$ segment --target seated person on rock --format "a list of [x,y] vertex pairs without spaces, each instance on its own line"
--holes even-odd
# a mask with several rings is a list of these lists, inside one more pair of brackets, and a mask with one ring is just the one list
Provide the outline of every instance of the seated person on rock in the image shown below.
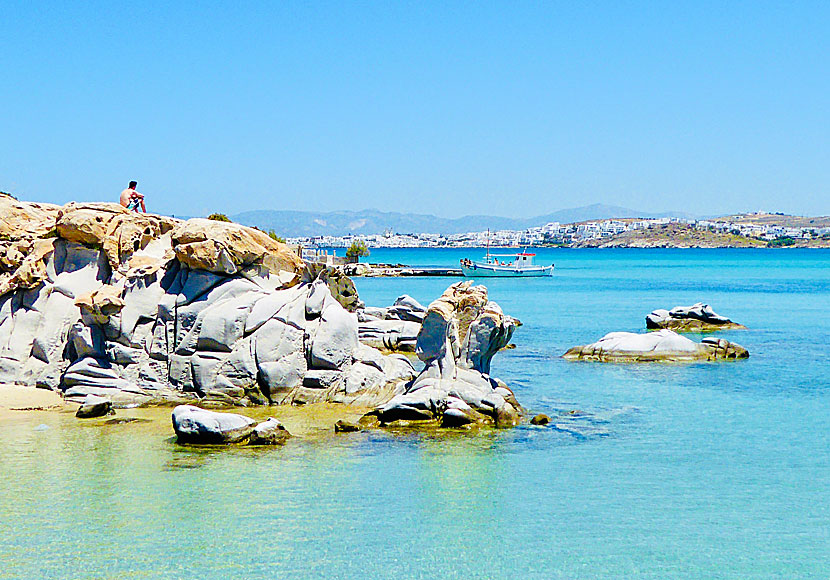
[[142,212],[146,213],[146,209],[144,201],[144,195],[136,191],[137,181],[130,181],[129,186],[120,193],[120,204],[126,208],[138,211],[138,207],[140,206]]

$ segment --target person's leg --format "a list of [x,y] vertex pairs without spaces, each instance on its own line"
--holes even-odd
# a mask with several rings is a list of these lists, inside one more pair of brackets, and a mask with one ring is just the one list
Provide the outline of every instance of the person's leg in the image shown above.
[[140,201],[141,208],[143,213],[146,213],[146,209],[143,197]]

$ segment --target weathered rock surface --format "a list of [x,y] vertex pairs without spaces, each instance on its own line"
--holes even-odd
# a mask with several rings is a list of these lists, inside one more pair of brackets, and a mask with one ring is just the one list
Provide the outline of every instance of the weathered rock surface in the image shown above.
[[426,309],[413,298],[407,295],[403,295],[398,298],[392,306],[386,308],[370,307],[365,307],[358,310],[359,332],[359,338],[361,342],[371,347],[394,352],[415,352],[417,337],[426,314]]
[[5,233],[0,246],[0,381],[63,391],[66,397],[104,396],[116,404],[205,400],[216,404],[243,405],[331,401],[373,406],[389,400],[400,384],[416,375],[406,358],[385,355],[358,342],[358,320],[330,292],[333,286],[347,304],[359,304],[349,279],[332,274],[311,278],[296,255],[261,231],[230,223],[198,219],[188,221],[131,212],[116,204],[69,204],[63,207],[24,203],[0,195],[0,228]]
[[461,426],[473,423],[489,423],[500,427],[516,425],[520,420],[523,410],[505,384],[489,375],[492,356],[508,343],[517,322],[503,313],[497,304],[488,301],[487,290],[484,286],[473,286],[470,281],[454,284],[429,306],[417,338],[416,353],[425,364],[423,371],[388,402],[375,410],[381,422],[432,420],[440,420],[444,426]]
[[334,429],[335,433],[342,433],[357,432],[361,430],[360,426],[354,423],[347,421],[343,420],[339,420],[334,424]]
[[678,306],[670,310],[660,309],[654,311],[646,317],[646,329],[669,329],[678,332],[707,332],[732,329],[745,329],[746,327],[716,313],[708,304],[698,303],[688,307]]
[[249,444],[254,445],[280,445],[285,443],[291,436],[287,429],[283,426],[281,422],[274,418],[269,419],[255,426],[250,436]]
[[87,395],[76,413],[76,417],[81,418],[95,418],[105,416],[112,411],[112,403],[108,399],[92,395]]
[[237,414],[212,411],[189,405],[179,405],[172,411],[172,423],[178,442],[190,444],[218,444],[237,443],[247,440],[251,435],[256,425],[256,421],[248,417]]
[[275,276],[285,285],[298,280],[304,265],[297,255],[281,243],[274,240],[262,231],[231,222],[222,222],[196,218],[178,224],[172,232],[172,246],[179,261],[193,269],[198,269],[220,274],[234,274],[248,267],[259,265],[264,266],[270,274]]
[[701,343],[697,343],[670,330],[665,329],[644,334],[625,332],[611,332],[594,343],[569,349],[563,356],[567,359],[609,362],[691,361],[704,360],[720,360],[746,358],[750,355],[747,350],[739,345],[723,339],[713,338],[706,338]]

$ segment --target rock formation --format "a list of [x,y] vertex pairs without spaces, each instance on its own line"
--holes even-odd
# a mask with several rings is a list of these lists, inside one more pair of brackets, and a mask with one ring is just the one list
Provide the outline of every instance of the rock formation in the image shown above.
[[745,329],[746,327],[716,313],[708,304],[697,303],[689,307],[678,306],[670,310],[660,309],[654,311],[646,317],[646,329],[669,329],[678,332],[707,332],[732,329]]
[[196,401],[241,405],[333,401],[373,406],[388,400],[415,372],[402,355],[386,356],[358,341],[358,320],[331,293],[334,283],[342,300],[349,284],[332,276],[314,277],[293,252],[261,231],[232,223],[196,219],[186,221],[129,211],[114,203],[68,204],[64,207],[25,203],[0,194],[0,381],[60,390],[68,397],[104,396],[116,404],[158,401]]
[[172,411],[172,423],[179,443],[194,444],[218,444],[237,443],[249,440],[257,424],[255,420],[242,415],[231,413],[216,412],[189,405],[179,405]]
[[500,427],[516,425],[524,412],[509,388],[502,382],[490,376],[490,365],[493,355],[508,343],[518,322],[503,313],[496,303],[488,301],[487,290],[484,286],[473,286],[471,281],[453,284],[428,308],[416,340],[416,354],[425,365],[423,371],[388,402],[374,411],[382,423],[401,421],[439,420],[445,426],[460,426],[472,423],[489,423]]
[[399,297],[391,307],[384,308],[378,307],[364,307],[357,311],[359,324],[358,329],[360,341],[368,346],[392,352],[415,352],[417,337],[427,310],[413,298],[407,295]]
[[609,362],[691,361],[747,358],[749,354],[747,350],[739,345],[723,339],[713,338],[705,338],[701,343],[697,343],[670,330],[665,329],[644,334],[625,332],[613,332],[606,335],[596,342],[587,345],[573,347],[562,356],[567,359]]

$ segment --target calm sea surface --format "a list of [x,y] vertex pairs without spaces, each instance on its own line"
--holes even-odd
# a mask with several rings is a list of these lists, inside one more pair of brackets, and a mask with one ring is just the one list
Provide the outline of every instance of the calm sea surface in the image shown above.
[[[95,428],[57,413],[0,421],[0,578],[702,578],[828,578],[830,569],[830,252],[801,250],[541,250],[537,262],[557,264],[550,279],[484,279],[492,299],[525,324],[513,335],[517,348],[495,356],[492,372],[507,382],[530,412],[552,415],[555,425],[441,438],[370,433],[293,440],[282,449],[192,450],[171,443],[172,428],[134,424]],[[749,360],[729,363],[618,365],[567,362],[558,357],[568,348],[617,330],[640,331],[650,310],[703,301],[750,329],[720,334],[750,349]],[[369,305],[387,305],[404,292],[427,304],[455,280],[446,278],[357,279],[360,297]],[[462,257],[478,258],[479,250],[374,250],[369,261],[452,266]]]

